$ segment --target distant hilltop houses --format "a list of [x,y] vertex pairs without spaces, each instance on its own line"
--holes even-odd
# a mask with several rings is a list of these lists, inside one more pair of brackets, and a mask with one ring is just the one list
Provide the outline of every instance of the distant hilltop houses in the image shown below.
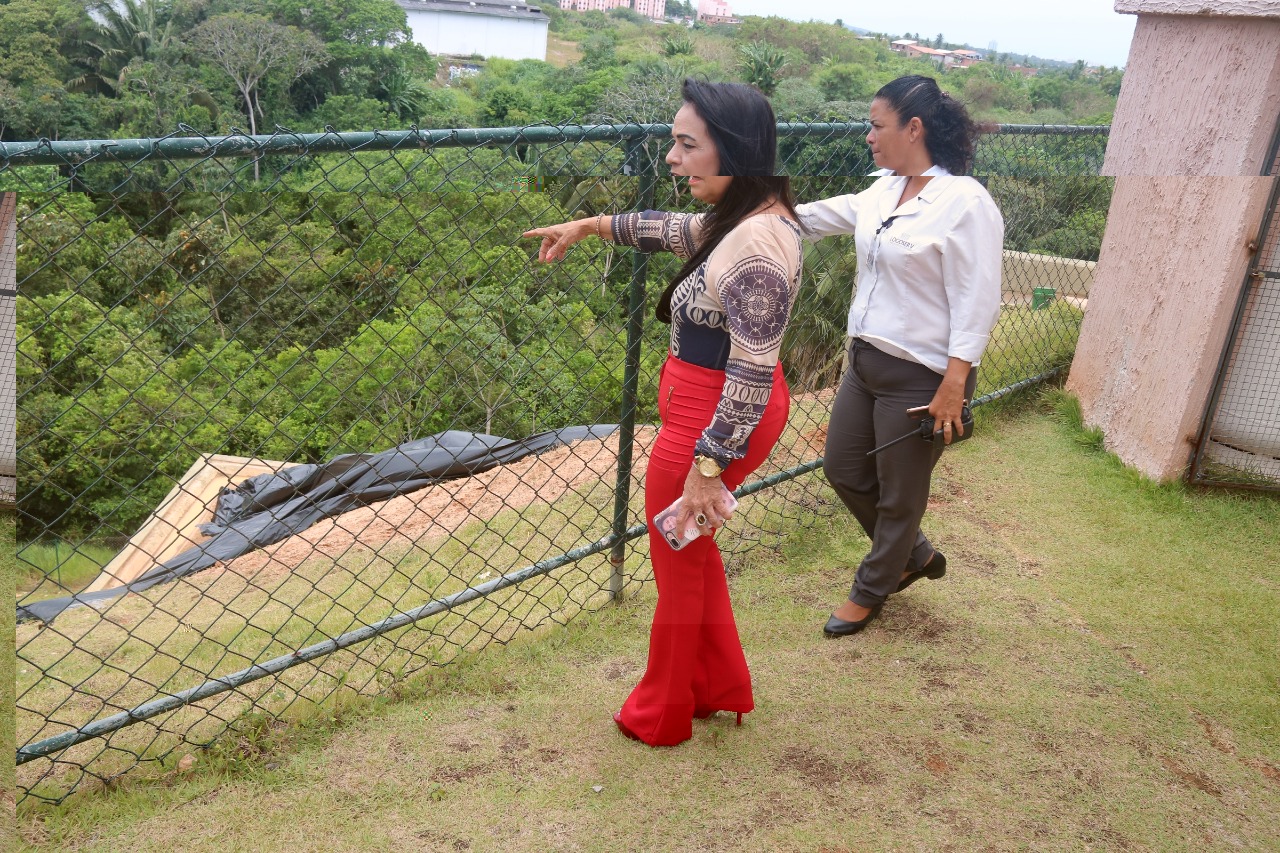
[[560,9],[575,11],[607,11],[618,8],[633,8],[635,12],[656,21],[660,21],[665,18],[666,0],[635,0],[634,7],[631,0],[559,0]]
[[910,57],[927,58],[945,67],[968,67],[983,60],[983,56],[977,51],[965,49],[948,50],[936,49],[920,44],[916,40],[900,39],[891,42],[890,47],[893,51]]

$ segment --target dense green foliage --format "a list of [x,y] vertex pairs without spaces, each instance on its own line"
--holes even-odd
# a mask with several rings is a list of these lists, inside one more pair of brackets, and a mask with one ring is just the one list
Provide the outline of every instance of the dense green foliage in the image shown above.
[[[624,312],[630,265],[586,246],[552,268],[531,263],[523,229],[569,216],[553,194],[450,193],[403,196],[283,193],[181,196],[160,216],[146,205],[155,198],[95,202],[85,196],[23,196],[19,206],[29,237],[20,245],[19,368],[24,517],[72,532],[110,536],[130,533],[202,452],[315,462],[343,452],[371,452],[450,428],[518,437],[570,424],[616,422],[621,396]],[[646,353],[649,374],[664,350],[657,331]]]
[[268,131],[278,125],[301,131],[421,127],[494,126],[601,118],[668,119],[678,98],[678,81],[688,74],[753,82],[773,96],[780,117],[865,117],[867,100],[881,84],[904,73],[934,71],[984,119],[1052,123],[1107,120],[1119,87],[1119,71],[1076,66],[1042,70],[1030,79],[1001,61],[943,72],[926,61],[898,56],[880,39],[865,39],[835,24],[749,17],[739,26],[685,26],[650,21],[627,9],[571,14],[548,4],[553,43],[575,48],[582,58],[564,68],[534,60],[481,62],[481,73],[450,81],[447,67],[408,39],[405,12],[389,0],[0,0],[0,140],[154,137],[174,132],[182,124],[202,133],[223,134],[234,128]]

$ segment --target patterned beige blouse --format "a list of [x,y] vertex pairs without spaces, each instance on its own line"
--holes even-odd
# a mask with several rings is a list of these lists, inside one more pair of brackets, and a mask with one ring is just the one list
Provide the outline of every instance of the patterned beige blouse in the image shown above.
[[[726,372],[725,385],[716,413],[697,444],[696,452],[717,459],[723,466],[745,455],[749,438],[767,406],[786,325],[799,290],[802,261],[802,244],[799,224],[783,216],[766,214],[749,217],[732,230],[694,272],[678,283],[672,295],[670,353],[681,361]],[[684,259],[694,254],[706,215],[646,211],[614,216],[612,222],[615,241],[648,252],[669,251]]]

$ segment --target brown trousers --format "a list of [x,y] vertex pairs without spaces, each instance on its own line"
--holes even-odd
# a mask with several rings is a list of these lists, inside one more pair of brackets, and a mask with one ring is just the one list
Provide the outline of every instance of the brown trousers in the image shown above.
[[[904,570],[917,571],[935,551],[919,527],[927,505],[932,471],[943,450],[924,440],[908,440],[868,458],[867,452],[920,426],[906,415],[907,408],[929,405],[943,377],[923,365],[885,353],[857,337],[850,344],[847,369],[837,393],[829,424],[823,469],[829,481],[873,543],[858,568],[849,599],[866,608],[880,604],[895,591]],[[977,371],[973,369],[966,382],[966,399],[972,399]]]

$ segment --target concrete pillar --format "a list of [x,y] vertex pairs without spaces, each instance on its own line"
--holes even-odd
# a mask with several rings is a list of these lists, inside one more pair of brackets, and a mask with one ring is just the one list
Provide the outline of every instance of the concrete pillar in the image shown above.
[[1138,14],[1102,173],[1117,176],[1142,175],[1261,176],[1280,113],[1280,3],[1275,0],[1116,0],[1116,12]]
[[1129,465],[1158,481],[1182,477],[1189,462],[1274,180],[1263,176],[1280,117],[1280,4],[1274,0],[1116,0],[1116,11],[1139,14],[1103,170],[1117,177],[1107,227],[1067,388],[1079,397],[1087,424],[1104,430],[1107,446]]
[[1118,177],[1088,307],[1067,387],[1080,399],[1087,424],[1103,429],[1107,446],[1129,465],[1158,481],[1179,478],[1189,463],[1236,303],[1251,259],[1250,243],[1256,238],[1269,196],[1270,178]]

